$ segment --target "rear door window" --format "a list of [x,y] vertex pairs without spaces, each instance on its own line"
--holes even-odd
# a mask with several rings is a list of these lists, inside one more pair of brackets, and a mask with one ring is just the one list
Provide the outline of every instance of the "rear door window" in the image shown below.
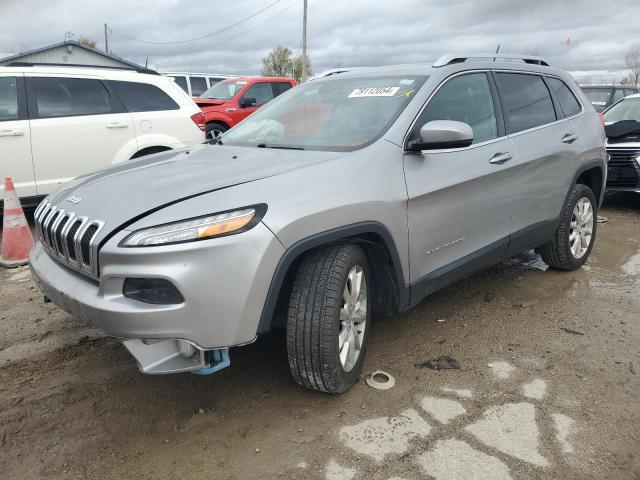
[[474,139],[472,143],[478,143],[496,138],[498,134],[497,123],[492,92],[486,73],[475,73],[458,76],[447,81],[435,94],[421,114],[416,124],[417,131],[429,121],[438,120],[452,120],[466,123],[472,127]]
[[17,79],[14,77],[0,77],[0,121],[18,120],[18,106],[17,83]]
[[578,114],[581,110],[581,106],[580,104],[568,86],[562,81],[558,79],[550,77],[546,77],[549,87],[552,90],[562,109],[565,117],[569,117]]
[[31,77],[35,98],[35,103],[38,116],[47,118],[54,117],[107,114],[112,112],[109,94],[101,81],[94,79],[66,78],[60,77],[55,78],[37,77]]
[[537,75],[513,73],[495,73],[496,81],[501,97],[508,133],[514,133],[553,122],[557,119],[550,93],[542,78]]
[[189,93],[188,90],[187,82],[186,77],[182,76],[176,76],[172,78],[174,78],[177,85],[181,87],[185,92]]
[[252,86],[244,93],[243,97],[250,97],[255,99],[255,105],[258,106],[266,103],[273,99],[274,97],[273,91],[270,83],[262,82],[264,83],[257,83]]
[[272,84],[273,94],[274,98],[280,95],[286,91],[292,88],[292,87],[291,83],[287,82],[273,82]]
[[127,111],[132,112],[147,112],[152,111],[175,110],[180,108],[178,104],[168,95],[157,86],[149,84],[136,82],[114,81],[108,82],[115,93],[119,97]]
[[191,91],[191,95],[195,97],[199,96],[203,93],[208,89],[205,77],[196,77],[190,76]]

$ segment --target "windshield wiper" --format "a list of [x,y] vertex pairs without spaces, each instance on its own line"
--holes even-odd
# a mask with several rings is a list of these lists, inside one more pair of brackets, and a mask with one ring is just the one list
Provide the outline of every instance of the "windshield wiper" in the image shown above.
[[291,146],[277,145],[271,145],[264,143],[260,143],[255,146],[258,148],[264,148],[279,149],[300,150],[304,150],[304,148],[302,147]]

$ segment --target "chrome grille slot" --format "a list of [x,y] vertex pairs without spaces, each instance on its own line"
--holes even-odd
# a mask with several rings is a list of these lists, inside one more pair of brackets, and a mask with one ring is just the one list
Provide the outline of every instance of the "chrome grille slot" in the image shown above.
[[82,224],[82,220],[78,218],[72,225],[67,235],[66,241],[67,245],[68,252],[68,256],[71,261],[76,261],[77,257],[75,245],[75,237],[79,229]]
[[70,218],[70,214],[62,214],[59,218],[54,227],[54,237],[55,249],[58,254],[65,257],[64,250],[62,239],[62,232],[66,224]]
[[97,250],[96,240],[99,232],[104,227],[104,222],[100,220],[90,220],[86,217],[77,217],[74,212],[69,212],[54,205],[48,201],[44,201],[37,208],[34,215],[37,236],[44,248],[51,257],[73,269],[94,278],[98,279]]
[[80,254],[82,262],[85,266],[90,266],[90,248],[91,242],[98,229],[98,224],[92,223],[84,232],[81,239],[80,244]]

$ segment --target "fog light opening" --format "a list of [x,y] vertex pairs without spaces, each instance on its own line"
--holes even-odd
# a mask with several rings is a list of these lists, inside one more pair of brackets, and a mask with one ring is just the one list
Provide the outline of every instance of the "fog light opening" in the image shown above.
[[194,356],[197,351],[196,347],[195,347],[190,343],[186,341],[182,340],[176,340],[177,346],[180,353],[184,358],[190,358]]

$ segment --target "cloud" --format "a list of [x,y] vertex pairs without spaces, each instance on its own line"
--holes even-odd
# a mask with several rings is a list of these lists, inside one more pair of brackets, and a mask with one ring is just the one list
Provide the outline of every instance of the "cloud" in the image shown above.
[[[430,62],[446,52],[493,52],[499,44],[502,52],[529,52],[545,57],[554,65],[569,70],[618,75],[625,69],[624,54],[637,38],[637,27],[628,14],[635,10],[637,0],[618,0],[614,9],[599,0],[575,0],[571,3],[554,0],[523,1],[519,0],[451,0],[446,2],[431,0],[372,1],[368,0],[309,0],[308,41],[314,71],[341,66],[371,66],[397,63]],[[15,53],[63,40],[66,31],[96,40],[99,48],[104,48],[103,24],[107,22],[113,30],[109,40],[112,51],[134,62],[156,66],[161,70],[176,70],[255,74],[260,72],[262,58],[275,45],[286,45],[298,53],[301,41],[302,4],[300,0],[281,0],[255,17],[222,33],[196,42],[152,45],[129,40],[124,35],[149,41],[176,42],[206,34],[234,23],[265,7],[275,0],[242,0],[222,2],[188,2],[177,0],[112,0],[108,2],[79,0],[4,0],[0,20],[0,51]],[[38,27],[25,29],[25,23]]]

